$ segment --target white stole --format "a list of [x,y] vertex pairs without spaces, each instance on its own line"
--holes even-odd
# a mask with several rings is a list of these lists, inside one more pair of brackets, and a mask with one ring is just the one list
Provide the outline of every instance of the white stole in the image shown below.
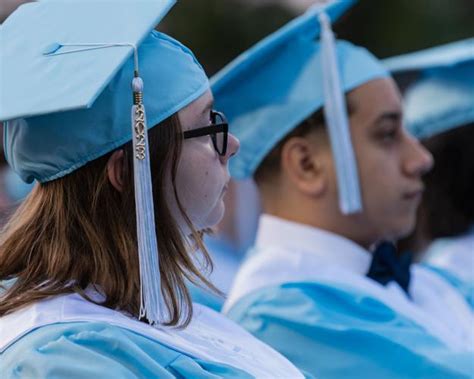
[[194,316],[189,326],[182,330],[168,327],[161,327],[157,328],[131,318],[117,311],[91,303],[77,294],[71,294],[40,301],[0,318],[0,353],[30,332],[43,326],[61,323],[86,322],[102,322],[132,331],[138,334],[154,340],[166,346],[193,358],[225,364],[242,370],[258,378],[303,378],[302,374],[284,357],[268,346],[222,315],[208,308],[198,304],[194,304]]

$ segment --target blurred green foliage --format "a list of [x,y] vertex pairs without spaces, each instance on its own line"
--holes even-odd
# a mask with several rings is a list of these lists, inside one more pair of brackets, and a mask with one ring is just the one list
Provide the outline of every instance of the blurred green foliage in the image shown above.
[[192,49],[206,68],[207,73],[211,75],[221,68],[232,59],[262,38],[290,20],[294,16],[286,7],[271,5],[256,7],[233,0],[183,0],[178,2],[165,20],[164,27],[160,26],[158,29],[166,31]]
[[[429,47],[456,40],[474,36],[474,0],[360,0],[358,4],[333,27],[339,38],[343,38],[366,47],[381,58]],[[236,0],[180,0],[160,28],[188,45],[196,54],[205,67],[208,74],[212,75],[240,53],[296,16],[295,12],[282,5],[259,5],[259,0],[243,2]]]
[[382,58],[434,46],[469,37],[474,37],[474,0],[362,0],[341,23],[339,36],[365,46],[378,56]]

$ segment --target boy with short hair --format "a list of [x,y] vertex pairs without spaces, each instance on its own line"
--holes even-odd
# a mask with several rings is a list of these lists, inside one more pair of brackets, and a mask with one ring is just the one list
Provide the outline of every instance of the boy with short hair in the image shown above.
[[[319,17],[323,9],[333,21],[342,13],[345,2],[336,2],[326,8],[316,7],[261,42],[233,62],[214,79],[213,88],[218,106],[226,111],[233,131],[241,140],[240,154],[230,169],[235,178],[253,176],[259,187],[264,213],[261,217],[254,248],[239,272],[224,308],[227,314],[257,336],[284,354],[301,369],[318,377],[370,377],[378,378],[425,377],[436,378],[465,377],[472,374],[472,317],[463,299],[445,282],[433,273],[418,267],[410,268],[408,259],[397,257],[391,244],[384,243],[371,255],[373,246],[385,240],[394,240],[409,233],[414,227],[416,210],[423,191],[422,177],[432,166],[432,156],[403,128],[401,98],[395,84],[378,60],[365,50],[342,40],[331,45],[324,16]],[[335,91],[334,65],[340,73],[340,90],[348,103],[342,107]],[[447,303],[464,309],[465,315],[447,313]],[[344,129],[345,109],[348,113],[348,130]],[[323,29],[322,43],[314,41]],[[356,158],[355,175],[351,166]]]

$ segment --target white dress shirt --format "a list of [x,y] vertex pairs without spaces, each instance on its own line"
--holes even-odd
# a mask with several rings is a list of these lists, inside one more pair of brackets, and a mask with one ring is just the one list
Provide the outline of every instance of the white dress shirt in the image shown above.
[[224,307],[224,313],[245,296],[259,289],[293,282],[319,282],[361,292],[378,300],[413,321],[454,350],[463,351],[474,350],[474,317],[467,303],[451,286],[435,273],[418,265],[413,265],[411,269],[410,298],[394,281],[385,286],[366,277],[371,263],[371,253],[350,240],[327,231],[264,214],[260,219],[255,246],[250,256],[239,271]]

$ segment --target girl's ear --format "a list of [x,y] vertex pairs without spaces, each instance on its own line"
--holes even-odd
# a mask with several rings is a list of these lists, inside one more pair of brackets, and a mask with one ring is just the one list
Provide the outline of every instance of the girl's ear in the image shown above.
[[124,150],[117,150],[112,154],[107,163],[107,174],[110,182],[117,191],[122,192],[124,188],[124,180],[123,176],[124,162]]

